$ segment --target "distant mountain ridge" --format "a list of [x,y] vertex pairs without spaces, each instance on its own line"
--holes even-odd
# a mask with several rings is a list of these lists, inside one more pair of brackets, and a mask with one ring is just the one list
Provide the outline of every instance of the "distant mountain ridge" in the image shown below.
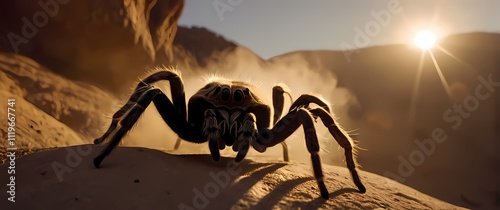
[[205,67],[209,61],[208,59],[214,57],[215,53],[226,51],[231,51],[238,46],[232,42],[227,40],[223,37],[216,34],[205,28],[201,27],[194,27],[186,28],[188,27],[179,26],[177,32],[176,37],[173,42],[174,46],[181,48],[193,56],[197,64],[201,67]]
[[[19,55],[14,55],[7,36],[0,37],[0,51],[9,53],[0,55],[3,65],[0,72],[2,96],[19,98],[19,109],[26,115],[19,119],[21,146],[45,147],[48,143],[63,146],[89,142],[109,120],[104,115],[111,115],[114,110],[108,110],[115,102],[114,96],[126,99],[138,77],[153,68],[161,65],[177,67],[182,72],[188,94],[202,85],[199,78],[207,74],[227,75],[242,79],[253,78],[260,86],[263,94],[270,95],[273,82],[286,82],[296,95],[312,92],[321,94],[331,102],[333,111],[342,126],[358,134],[354,136],[362,149],[359,153],[358,160],[365,170],[384,175],[390,173],[401,182],[427,194],[454,204],[474,208],[500,208],[500,171],[497,166],[500,161],[500,129],[500,92],[497,88],[500,77],[500,34],[488,33],[474,33],[454,35],[442,39],[438,44],[453,56],[437,49],[432,50],[446,82],[442,81],[429,54],[425,54],[416,98],[413,94],[422,51],[410,45],[398,45],[378,46],[360,49],[347,59],[345,52],[324,50],[291,52],[264,60],[249,49],[203,28],[197,27],[176,27],[185,1],[116,1],[110,2],[73,0],[44,26],[29,43],[20,48]],[[22,17],[31,17],[40,10],[37,2],[23,0],[10,2],[8,7],[0,7],[0,31],[5,34],[12,32],[18,33],[23,27]],[[322,152],[323,162],[333,164],[333,156],[344,158],[331,137],[325,137],[321,148],[332,152]],[[426,144],[431,153],[424,153],[418,143],[427,142],[436,129],[441,129],[447,137],[446,143]],[[287,140],[296,158],[303,153],[309,159],[301,134]],[[150,118],[147,122],[166,130],[165,125]],[[422,160],[415,162],[413,154],[424,154]],[[448,93],[442,83],[448,84]]]
[[[355,98],[345,111],[338,110],[336,114],[342,116],[341,120],[359,131],[358,139],[361,147],[368,150],[360,152],[358,160],[365,170],[381,174],[394,173],[399,174],[398,170],[414,151],[421,151],[414,141],[423,141],[431,136],[434,129],[442,128],[449,140],[444,144],[437,144],[433,153],[427,157],[421,166],[415,166],[410,176],[401,178],[406,184],[436,197],[456,204],[477,208],[486,208],[500,205],[500,184],[496,187],[490,187],[492,182],[500,175],[500,171],[490,168],[500,161],[500,156],[496,152],[500,147],[500,129],[500,91],[492,92],[487,99],[478,101],[479,105],[463,119],[454,106],[462,106],[475,96],[477,87],[485,80],[500,81],[500,34],[479,32],[453,35],[441,39],[432,52],[450,90],[446,90],[430,54],[422,52],[419,48],[404,44],[368,47],[351,54],[350,61],[346,57],[345,52],[329,50],[291,52],[264,60],[244,47],[238,45],[230,51],[222,53],[207,54],[207,60],[217,57],[209,66],[208,72],[229,72],[233,69],[242,72],[246,62],[257,62],[259,66],[247,65],[249,72],[261,67],[257,74],[268,74],[270,78],[277,67],[285,67],[291,76],[295,67],[306,67],[311,74],[333,74],[337,81],[335,86],[347,88]],[[418,87],[416,84],[420,59],[423,55],[424,60],[422,64],[421,78]],[[324,84],[326,88],[335,84],[317,80],[316,85]],[[460,126],[457,130],[453,128],[456,122],[450,119],[460,120]],[[221,42],[219,49],[226,49],[227,43]],[[240,48],[245,48],[245,53],[241,54]],[[417,86],[417,97],[413,95]]]

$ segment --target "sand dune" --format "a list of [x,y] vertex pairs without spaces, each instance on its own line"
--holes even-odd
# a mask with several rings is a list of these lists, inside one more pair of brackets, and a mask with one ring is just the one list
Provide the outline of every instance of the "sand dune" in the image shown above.
[[[105,161],[100,169],[93,168],[92,159],[102,148],[91,145],[81,145],[38,152],[18,159],[16,171],[18,182],[16,186],[16,203],[8,203],[3,193],[0,205],[9,209],[203,209],[268,209],[272,208],[289,209],[424,209],[459,209],[461,208],[436,199],[381,176],[366,172],[359,174],[367,187],[367,194],[358,194],[346,168],[325,165],[326,184],[330,191],[330,200],[325,200],[320,197],[309,164],[287,163],[276,161],[263,163],[258,161],[246,160],[234,166],[231,158],[223,158],[216,164],[209,155],[173,155],[160,151],[134,147],[118,147]],[[0,191],[7,192],[6,185],[1,185]],[[5,171],[7,166],[2,164],[0,170]]]
[[[109,121],[104,117],[112,108],[116,99],[111,95],[95,87],[88,84],[69,80],[52,72],[48,69],[31,59],[23,56],[9,53],[0,53],[0,95],[2,100],[15,99],[16,131],[17,137],[16,146],[22,148],[42,148],[73,145],[87,143],[83,139],[101,134],[100,128]],[[0,123],[0,137],[7,140],[7,121],[3,119]],[[0,116],[7,116],[7,109],[0,109]],[[8,142],[1,140],[0,147],[6,147]]]

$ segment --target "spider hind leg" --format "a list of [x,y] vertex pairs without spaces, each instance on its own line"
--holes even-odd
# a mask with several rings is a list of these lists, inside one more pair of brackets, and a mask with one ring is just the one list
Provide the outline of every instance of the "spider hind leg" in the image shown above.
[[[284,99],[285,101],[284,95],[286,94],[289,98],[292,103],[293,101],[292,96],[291,96],[289,88],[284,84],[280,84],[273,87],[272,92],[274,114],[273,117],[273,125],[276,124],[281,117],[284,107]],[[283,158],[285,162],[289,162],[288,148],[287,144],[284,141],[280,143],[282,147],[283,153]]]

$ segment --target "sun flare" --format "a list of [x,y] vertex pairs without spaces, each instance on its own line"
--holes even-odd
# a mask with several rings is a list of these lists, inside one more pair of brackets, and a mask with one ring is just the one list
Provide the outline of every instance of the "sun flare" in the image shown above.
[[437,40],[437,38],[435,34],[433,32],[424,30],[425,31],[420,31],[416,36],[414,40],[414,42],[417,46],[423,50],[427,50],[433,47],[435,44]]

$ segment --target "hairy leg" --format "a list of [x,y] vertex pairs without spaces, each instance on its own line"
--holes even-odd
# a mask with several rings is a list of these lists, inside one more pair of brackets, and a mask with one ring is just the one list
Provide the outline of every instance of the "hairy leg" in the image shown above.
[[291,111],[300,107],[303,107],[308,108],[309,106],[309,104],[313,103],[319,106],[329,112],[330,112],[330,109],[328,103],[322,99],[316,96],[308,94],[302,94],[290,107],[290,111]]
[[200,133],[198,133],[196,128],[189,124],[183,116],[175,107],[168,97],[159,89],[151,87],[141,95],[137,101],[119,122],[120,126],[118,130],[112,136],[110,141],[103,151],[94,160],[94,167],[99,168],[101,163],[111,152],[118,144],[126,133],[132,128],[146,108],[150,105],[151,102],[154,102],[156,108],[168,126],[182,138],[192,142],[199,143],[204,142]]
[[139,82],[136,87],[133,93],[125,105],[120,108],[114,115],[111,123],[107,131],[100,137],[94,140],[94,144],[99,144],[103,142],[112,132],[114,132],[118,125],[118,123],[123,117],[137,102],[144,92],[152,88],[151,84],[161,80],[165,80],[169,81],[173,102],[175,108],[180,114],[186,118],[186,106],[184,89],[182,80],[177,72],[170,70],[163,70],[150,75]]
[[281,117],[284,107],[284,94],[288,95],[290,99],[290,101],[293,101],[290,93],[287,87],[283,85],[278,85],[273,87],[272,91],[273,91],[272,95],[273,101],[274,114],[273,119],[273,125],[276,124]]
[[154,97],[161,92],[159,89],[150,89],[145,91],[136,104],[134,104],[130,110],[118,123],[122,126],[115,133],[111,138],[110,142],[108,144],[105,148],[101,153],[101,154],[94,159],[94,167],[99,168],[101,163],[111,152],[118,144],[126,133],[129,131],[139,118],[146,108],[151,102]]
[[322,197],[326,199],[330,196],[324,182],[324,176],[322,171],[320,157],[318,153],[319,151],[319,145],[314,124],[313,118],[308,110],[304,108],[299,108],[294,111],[289,112],[286,116],[276,123],[276,124],[272,129],[264,131],[259,137],[256,142],[261,146],[270,147],[282,142],[294,132],[301,124],[303,127],[306,140],[306,145],[308,150],[311,155],[311,160],[312,162],[314,175],[317,182]]
[[354,159],[353,148],[354,143],[347,133],[340,127],[337,124],[331,115],[325,110],[321,108],[317,108],[309,111],[314,115],[319,117],[323,123],[328,129],[331,134],[339,144],[345,151],[346,163],[355,184],[358,188],[361,193],[366,193],[366,188],[362,183],[358,175],[356,168],[357,168],[356,163]]
[[221,138],[220,129],[220,127],[217,121],[216,114],[215,110],[211,109],[209,109],[204,112],[204,116],[205,120],[203,124],[203,137],[208,140],[209,144],[209,148],[212,156],[215,161],[219,161],[220,157],[219,147],[219,143]]
[[236,162],[239,162],[244,159],[244,158],[248,152],[250,146],[250,142],[251,142],[255,141],[258,135],[256,123],[256,117],[255,115],[251,113],[247,113],[243,118],[242,123],[237,135],[238,136],[233,147],[233,151],[238,151],[238,153],[235,159]]
[[[272,95],[273,99],[273,106],[274,112],[273,121],[273,125],[276,124],[281,117],[284,107],[284,94],[285,94],[289,95],[290,101],[293,101],[290,93],[288,89],[289,88],[284,85],[278,85],[273,87],[273,91]],[[288,162],[289,161],[288,150],[287,144],[283,141],[281,143],[283,151],[283,155],[284,161]]]
[[113,132],[114,132],[118,125],[118,123],[122,118],[137,102],[138,98],[149,88],[139,88],[139,86],[131,96],[125,105],[120,108],[113,116],[112,121],[107,131],[100,137],[94,140],[94,144],[100,144]]

